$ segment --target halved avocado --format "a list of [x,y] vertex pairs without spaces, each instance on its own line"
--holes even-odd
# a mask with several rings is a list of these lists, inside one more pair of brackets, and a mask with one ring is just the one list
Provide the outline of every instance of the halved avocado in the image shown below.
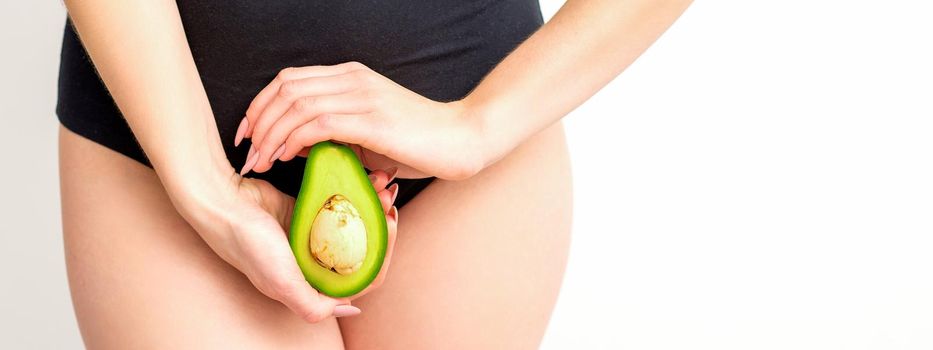
[[375,190],[358,158],[350,148],[330,142],[322,142],[313,146],[309,152],[301,186],[296,202],[289,234],[290,245],[305,279],[319,292],[334,297],[344,297],[353,295],[363,290],[374,280],[384,261],[388,237],[385,215]]

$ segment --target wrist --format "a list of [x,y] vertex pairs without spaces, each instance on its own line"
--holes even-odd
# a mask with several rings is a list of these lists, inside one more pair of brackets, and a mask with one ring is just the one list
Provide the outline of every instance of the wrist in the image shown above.
[[228,205],[236,200],[238,185],[242,179],[232,166],[224,159],[225,167],[222,163],[215,166],[207,166],[180,168],[156,168],[165,189],[177,211],[198,231],[201,223],[222,221]]
[[469,96],[458,102],[461,118],[469,135],[468,139],[472,141],[469,147],[474,150],[481,169],[488,167],[507,155],[518,145],[516,134],[512,129],[516,123],[502,123],[499,117],[505,114],[504,108],[491,103],[473,100]]

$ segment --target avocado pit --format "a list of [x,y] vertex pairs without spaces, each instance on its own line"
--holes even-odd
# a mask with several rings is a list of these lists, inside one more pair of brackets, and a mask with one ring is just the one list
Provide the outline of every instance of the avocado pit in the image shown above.
[[313,222],[311,228],[309,243],[311,254],[320,265],[341,275],[347,275],[359,270],[366,255],[367,243],[367,237],[364,223],[356,207],[343,195],[335,194],[326,200]]

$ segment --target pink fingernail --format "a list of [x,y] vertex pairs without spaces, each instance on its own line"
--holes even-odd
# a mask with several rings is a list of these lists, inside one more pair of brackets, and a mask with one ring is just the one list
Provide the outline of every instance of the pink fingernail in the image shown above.
[[390,217],[394,220],[397,221],[398,219],[398,211],[397,207],[393,205],[387,214]]
[[235,140],[234,144],[237,148],[245,136],[249,124],[248,119],[244,117],[239,125],[237,130],[236,133]]
[[387,172],[389,176],[389,181],[391,182],[396,176],[398,172],[398,167],[392,167],[388,169]]
[[360,309],[354,306],[350,305],[337,305],[334,310],[333,315],[336,317],[344,317],[353,316],[357,315],[361,313]]
[[394,203],[397,197],[399,189],[399,187],[398,183],[394,183],[396,184],[392,184],[389,188],[390,193],[391,191],[391,199],[390,203]]
[[376,175],[372,174],[368,175],[368,177],[371,182],[371,183],[375,183],[377,181],[378,177]]
[[247,160],[248,160],[253,156],[256,151],[255,145],[251,145],[249,149],[248,148]]
[[248,155],[247,159],[243,167],[240,172],[240,176],[242,176],[249,172],[256,164],[258,161],[259,153],[254,150],[256,149],[251,146]]
[[269,161],[273,162],[279,158],[283,155],[286,149],[285,144],[283,144],[274,152]]
[[[254,125],[247,123],[248,125],[246,129],[245,136],[243,136],[247,138],[252,137],[254,126]],[[247,117],[245,114],[243,118],[246,119]]]

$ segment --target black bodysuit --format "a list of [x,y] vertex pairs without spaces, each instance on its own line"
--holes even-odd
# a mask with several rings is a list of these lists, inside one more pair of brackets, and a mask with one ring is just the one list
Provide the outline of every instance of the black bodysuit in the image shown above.
[[[213,112],[228,159],[237,170],[245,161],[248,144],[234,149],[232,143],[237,127],[253,97],[283,68],[316,65],[332,65],[350,61],[358,61],[413,91],[433,100],[451,101],[460,99],[469,93],[490,70],[543,23],[537,0],[273,0],[269,1],[225,0],[178,0],[177,4],[190,47]],[[99,77],[68,20],[65,26],[62,48],[56,113],[61,123],[69,130],[149,166],[149,162]],[[304,165],[304,157],[278,163],[266,173],[250,175],[268,181],[287,194],[297,196]],[[432,179],[395,180],[401,186],[396,205],[401,207],[429,184]]]

